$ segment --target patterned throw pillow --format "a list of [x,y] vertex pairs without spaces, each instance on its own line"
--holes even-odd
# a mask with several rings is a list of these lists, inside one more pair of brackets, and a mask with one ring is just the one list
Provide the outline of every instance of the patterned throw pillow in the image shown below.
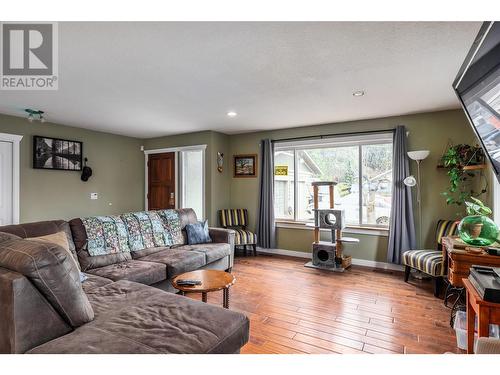
[[161,219],[165,229],[170,235],[172,241],[172,245],[184,245],[184,238],[182,234],[181,227],[181,222],[179,214],[176,210],[170,209],[163,210],[157,211],[158,214]]
[[209,243],[212,241],[209,235],[208,223],[206,219],[204,222],[199,222],[192,224],[187,224],[185,228],[186,228],[188,243],[189,245]]
[[90,256],[106,255],[123,252],[131,252],[128,243],[128,234],[124,221],[118,216],[94,216],[96,217],[81,218],[87,234],[87,250]]

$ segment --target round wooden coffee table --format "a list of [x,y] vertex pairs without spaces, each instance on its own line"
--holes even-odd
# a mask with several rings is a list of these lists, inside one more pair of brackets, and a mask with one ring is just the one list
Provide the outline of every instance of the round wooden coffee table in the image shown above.
[[[231,273],[217,270],[196,270],[176,276],[172,281],[172,286],[182,292],[180,294],[191,293],[201,293],[203,302],[207,303],[207,293],[209,292],[223,290],[223,308],[229,308],[229,287],[235,283],[236,279]],[[200,280],[202,284],[190,286],[177,284],[177,280],[184,280],[187,279]]]

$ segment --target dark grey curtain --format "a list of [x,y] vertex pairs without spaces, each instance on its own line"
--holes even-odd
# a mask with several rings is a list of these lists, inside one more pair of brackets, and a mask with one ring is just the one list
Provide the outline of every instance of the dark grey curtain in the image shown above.
[[258,215],[257,231],[258,245],[264,248],[275,248],[275,229],[274,206],[274,146],[270,139],[261,140],[261,162],[259,208]]
[[404,185],[403,180],[410,175],[409,166],[409,160],[407,156],[407,141],[406,128],[403,126],[398,126],[395,131],[393,141],[393,185],[392,202],[390,222],[387,258],[389,262],[400,264],[402,263],[402,253],[411,249],[415,249],[416,244],[415,227],[414,221],[411,188]]

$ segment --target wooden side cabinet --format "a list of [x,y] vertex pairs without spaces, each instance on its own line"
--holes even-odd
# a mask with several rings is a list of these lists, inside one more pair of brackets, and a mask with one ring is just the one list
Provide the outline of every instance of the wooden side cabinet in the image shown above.
[[500,304],[488,302],[482,300],[475,288],[471,284],[468,279],[463,279],[462,282],[466,289],[467,303],[467,353],[472,354],[474,350],[474,341],[475,321],[476,315],[478,319],[478,337],[489,337],[489,324],[500,324]]
[[456,237],[444,237],[442,241],[443,247],[443,259],[447,262],[448,272],[448,279],[451,285],[455,287],[465,287],[462,280],[468,278],[471,266],[476,265],[500,267],[500,256],[494,256],[490,255],[485,252],[481,254],[476,254],[470,253],[465,250],[466,247],[471,246],[465,244]]

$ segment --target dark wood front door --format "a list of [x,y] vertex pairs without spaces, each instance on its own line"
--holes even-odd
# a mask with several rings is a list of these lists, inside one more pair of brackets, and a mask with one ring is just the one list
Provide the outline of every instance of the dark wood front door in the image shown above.
[[175,208],[175,153],[171,152],[172,153],[150,154],[148,160],[148,210],[154,210],[171,208]]

